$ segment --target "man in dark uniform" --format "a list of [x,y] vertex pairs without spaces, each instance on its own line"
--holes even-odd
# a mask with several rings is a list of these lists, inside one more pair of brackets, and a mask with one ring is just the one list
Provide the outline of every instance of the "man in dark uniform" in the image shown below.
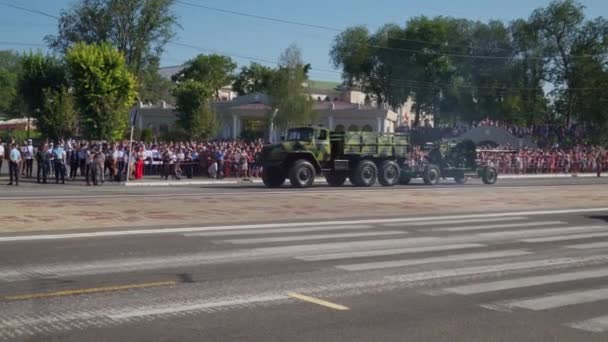
[[49,157],[46,144],[41,144],[36,153],[35,156],[37,164],[37,183],[47,184],[47,176],[49,172],[48,168],[49,162]]

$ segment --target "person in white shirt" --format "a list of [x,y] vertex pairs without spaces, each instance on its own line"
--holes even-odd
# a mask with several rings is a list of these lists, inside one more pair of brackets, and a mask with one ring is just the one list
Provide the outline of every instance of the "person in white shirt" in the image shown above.
[[19,168],[22,161],[21,153],[15,144],[12,143],[9,158],[9,163],[10,183],[7,185],[13,185],[14,182],[17,187],[19,184]]
[[0,139],[0,176],[2,173],[2,167],[6,151],[5,150],[4,144],[2,141],[2,139]]
[[25,160],[25,176],[28,178],[32,178],[33,168],[34,148],[31,139],[28,139],[27,144],[24,148],[24,153],[23,157]]

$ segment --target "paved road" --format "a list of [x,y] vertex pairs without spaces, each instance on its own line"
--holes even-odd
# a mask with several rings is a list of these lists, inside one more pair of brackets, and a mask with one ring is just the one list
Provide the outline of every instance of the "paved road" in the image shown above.
[[567,209],[514,212],[411,216],[272,223],[187,227],[160,230],[144,228],[29,235],[0,235],[0,339],[41,341],[365,341],[608,341],[608,208]]
[[[85,187],[83,182],[68,183],[64,185],[49,184],[44,186],[30,181],[21,182],[21,187],[12,187],[0,185],[0,199],[43,198],[81,198],[96,197],[100,198],[149,196],[162,197],[184,197],[199,196],[209,194],[213,195],[250,193],[275,193],[279,192],[290,193],[294,191],[300,193],[305,192],[336,191],[336,189],[323,184],[317,184],[311,188],[294,190],[288,184],[278,189],[269,189],[260,184],[208,185],[200,185],[178,186],[180,182],[175,182],[176,186],[167,187],[163,186],[159,187],[150,186],[144,187],[128,187],[115,183],[109,183],[96,187]],[[579,178],[578,177],[564,178],[514,179],[502,179],[493,186],[484,185],[480,180],[471,180],[465,185],[460,185],[450,180],[443,180],[439,185],[431,187],[425,185],[419,180],[412,180],[412,184],[396,186],[389,189],[378,186],[367,188],[359,188],[351,186],[347,183],[340,191],[353,191],[357,192],[382,190],[389,191],[397,189],[408,190],[463,189],[479,188],[488,190],[494,188],[509,188],[514,187],[521,188],[545,186],[556,187],[562,187],[566,186],[575,187],[587,185],[608,185],[608,177],[597,178],[593,177]]]

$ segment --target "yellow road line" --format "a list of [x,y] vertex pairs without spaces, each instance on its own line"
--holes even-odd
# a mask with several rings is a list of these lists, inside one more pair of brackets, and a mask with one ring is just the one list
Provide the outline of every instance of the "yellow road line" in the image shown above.
[[304,301],[311,303],[312,303],[333,309],[338,310],[344,311],[349,309],[348,307],[337,304],[320,299],[303,295],[302,294],[294,293],[288,293],[288,296]]
[[137,289],[153,287],[170,286],[178,283],[175,281],[165,281],[161,282],[155,282],[136,284],[132,284],[116,286],[112,286],[92,288],[77,289],[43,293],[36,293],[19,295],[5,296],[1,298],[7,300],[24,300],[55,297],[70,296],[76,295],[97,293],[119,291],[133,289]]

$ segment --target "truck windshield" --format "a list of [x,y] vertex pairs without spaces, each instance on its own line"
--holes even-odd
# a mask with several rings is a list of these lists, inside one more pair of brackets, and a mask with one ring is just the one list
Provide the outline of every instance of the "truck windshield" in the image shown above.
[[312,140],[313,136],[313,129],[309,128],[300,128],[298,129],[292,129],[288,130],[288,133],[286,139],[288,141],[308,141]]

